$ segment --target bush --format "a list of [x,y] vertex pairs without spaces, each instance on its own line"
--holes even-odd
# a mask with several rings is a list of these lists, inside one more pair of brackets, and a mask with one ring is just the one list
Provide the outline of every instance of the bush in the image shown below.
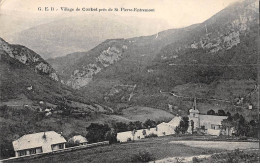
[[177,164],[178,163],[182,163],[184,160],[184,158],[175,157],[177,158],[175,158]]
[[153,133],[152,134],[146,135],[145,138],[147,138],[158,137],[158,135]]
[[14,157],[15,155],[14,148],[13,150],[12,142],[8,140],[3,140],[3,142],[1,142],[0,147],[0,158],[5,158]]
[[106,133],[111,130],[107,124],[103,125],[104,124],[92,123],[87,127],[86,126],[86,130],[87,132],[86,137],[89,143],[93,143],[98,142],[105,141]]
[[139,153],[134,155],[131,160],[131,162],[136,163],[146,163],[150,161],[152,161],[156,158],[153,157],[153,155],[146,151],[142,151],[140,152],[139,150]]
[[200,162],[199,158],[195,157],[193,157],[192,160],[193,163],[199,163]]
[[65,144],[67,148],[70,147],[80,146],[79,145],[79,144],[72,142],[66,142],[66,144]]
[[238,149],[234,149],[236,150],[227,153],[223,153],[219,155],[212,155],[211,157],[213,160],[213,162],[217,162],[234,163],[251,163],[258,162],[259,160],[259,152],[257,151],[247,151],[245,154],[245,152]]

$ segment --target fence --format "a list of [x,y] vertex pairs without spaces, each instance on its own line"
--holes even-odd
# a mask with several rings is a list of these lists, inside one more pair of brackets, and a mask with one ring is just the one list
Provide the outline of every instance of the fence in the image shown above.
[[0,162],[5,163],[12,162],[16,162],[23,161],[27,159],[31,159],[40,157],[49,155],[61,153],[74,151],[78,150],[85,149],[89,148],[94,147],[105,145],[108,145],[109,143],[109,141],[102,141],[104,142],[100,142],[84,145],[83,145],[72,147],[67,148],[54,151],[50,152],[36,154],[23,156],[17,157],[13,157],[6,159],[0,160]]

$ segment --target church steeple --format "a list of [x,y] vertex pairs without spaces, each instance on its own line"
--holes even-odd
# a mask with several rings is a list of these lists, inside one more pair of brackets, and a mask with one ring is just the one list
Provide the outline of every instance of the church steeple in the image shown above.
[[193,109],[196,110],[197,109],[196,100],[196,96],[194,99],[193,105]]
[[193,106],[189,111],[190,115],[193,115],[195,118],[195,114],[199,114],[199,110],[198,112],[197,106],[196,97],[195,97],[193,102]]

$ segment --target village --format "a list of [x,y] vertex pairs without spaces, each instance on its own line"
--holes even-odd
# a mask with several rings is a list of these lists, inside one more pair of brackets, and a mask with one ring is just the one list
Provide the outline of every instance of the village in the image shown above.
[[[12,142],[13,148],[15,152],[15,156],[10,158],[10,160],[13,160],[21,158],[44,154],[62,153],[74,150],[85,149],[92,147],[101,146],[117,143],[126,143],[154,137],[159,137],[185,135],[192,138],[194,135],[199,136],[212,136],[216,138],[222,136],[231,137],[238,133],[236,126],[226,125],[227,121],[231,118],[231,115],[224,112],[216,115],[209,111],[208,115],[201,114],[197,107],[196,98],[194,98],[193,106],[189,111],[189,116],[180,116],[177,114],[173,119],[168,122],[162,122],[158,124],[150,120],[146,120],[145,128],[139,129],[133,126],[133,130],[125,131],[127,128],[115,131],[109,130],[105,133],[105,128],[109,128],[106,125],[102,126],[103,125],[94,124],[87,127],[88,133],[86,137],[81,135],[75,135],[67,140],[66,140],[62,134],[54,131],[50,131],[28,134],[23,136]],[[46,111],[46,116],[50,116],[51,108]],[[118,123],[118,128],[123,127],[123,124]],[[101,135],[105,136],[101,139],[97,136]],[[93,138],[89,135],[96,135]],[[9,159],[6,159],[2,161],[8,161]]]

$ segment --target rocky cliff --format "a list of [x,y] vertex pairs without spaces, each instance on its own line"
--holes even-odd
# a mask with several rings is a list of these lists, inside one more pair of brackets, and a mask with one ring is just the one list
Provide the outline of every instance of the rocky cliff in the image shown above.
[[[109,40],[105,42],[104,41],[104,45],[98,46],[88,53],[87,54],[84,58],[79,59],[77,64],[66,70],[62,72],[69,72],[70,74],[69,78],[62,80],[63,83],[72,87],[75,89],[78,89],[85,86],[91,81],[93,80],[93,77],[110,66],[121,60],[123,56],[123,53],[127,50],[127,46],[125,44],[126,41],[122,40]],[[68,71],[71,70],[72,72]]]
[[241,36],[249,35],[249,33],[258,21],[258,1],[254,0],[247,0],[242,2],[238,2],[224,9],[208,20],[202,23],[191,32],[189,36],[185,39],[177,43],[173,43],[166,47],[160,54],[161,61],[162,60],[176,59],[184,51],[188,49],[194,49],[192,50],[201,49],[208,53],[215,54],[221,51],[229,50],[234,47],[241,43]]
[[55,71],[46,61],[42,59],[40,55],[39,55],[33,51],[23,46],[19,45],[12,45],[8,43],[1,38],[0,39],[0,50],[5,52],[12,58],[16,60],[17,60],[25,65],[30,67],[33,68],[36,73],[40,73],[46,75],[47,75],[52,79],[56,81],[59,81],[59,79]]

